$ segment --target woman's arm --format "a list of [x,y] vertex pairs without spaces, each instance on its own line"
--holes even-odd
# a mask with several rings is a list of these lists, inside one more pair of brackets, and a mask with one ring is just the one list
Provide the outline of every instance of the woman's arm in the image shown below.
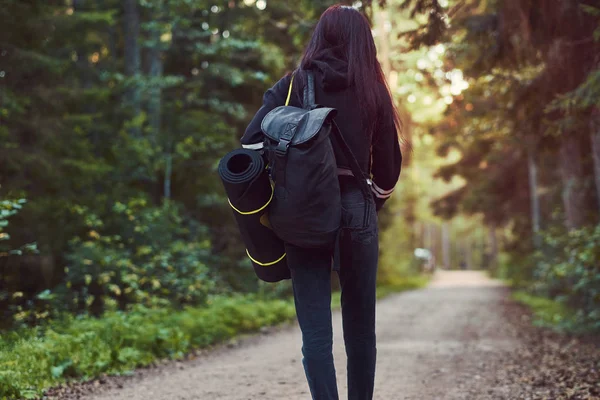
[[379,129],[375,132],[372,147],[372,184],[371,188],[375,199],[377,210],[380,210],[385,202],[392,194],[398,181],[401,169],[402,157],[399,142],[398,133],[394,122],[393,111],[390,106],[390,109],[384,111],[383,117]]

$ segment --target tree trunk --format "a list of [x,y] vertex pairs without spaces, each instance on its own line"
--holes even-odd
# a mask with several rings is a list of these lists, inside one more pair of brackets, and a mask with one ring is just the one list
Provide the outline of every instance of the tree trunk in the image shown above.
[[[163,74],[163,69],[161,35],[161,31],[159,27],[155,26],[150,32],[150,45],[148,49],[148,74],[152,80],[153,85],[149,91],[148,110],[148,117],[152,141],[156,146],[161,142],[160,137],[162,121],[162,104],[161,100],[162,94],[162,90],[159,85],[159,81]],[[165,167],[163,185],[163,197],[169,200],[171,191],[170,184],[171,164],[170,143],[163,143],[163,148]]]
[[531,215],[534,247],[539,250],[541,243],[540,233],[541,225],[541,220],[540,205],[538,191],[538,175],[537,166],[535,158],[536,148],[536,143],[534,139],[530,137],[531,138],[527,138],[527,155],[528,163],[529,185],[531,208]]
[[439,254],[440,238],[440,230],[438,225],[436,224],[432,224],[431,227],[431,252],[436,260]]
[[448,222],[445,222],[442,227],[442,249],[443,267],[446,269],[450,269],[451,257],[450,231],[450,227]]
[[[84,91],[90,90],[93,86],[93,82],[92,71],[94,67],[89,60],[89,51],[86,47],[85,43],[81,43],[76,49],[77,57],[76,65],[80,84],[80,88]],[[95,156],[99,154],[98,148],[99,138],[98,130],[94,124],[92,124],[87,131],[88,138],[93,147]],[[74,15],[85,12],[84,7],[86,6],[87,0],[73,0],[73,7]],[[96,107],[94,102],[85,102],[81,108],[85,114],[96,114]]]
[[428,250],[433,254],[434,252],[434,227],[432,223],[430,222],[425,222],[424,225],[424,248]]
[[[124,67],[125,75],[130,78],[136,78],[140,76],[141,62],[139,38],[140,30],[140,19],[137,0],[123,0],[124,14]],[[127,106],[131,108],[133,118],[137,118],[141,112],[141,91],[138,83],[134,83],[125,93],[125,101]],[[140,136],[141,131],[139,126],[135,126],[131,128],[130,133],[135,136]]]
[[160,38],[161,36],[161,32],[159,28],[154,28],[150,33],[150,37],[151,45],[148,52],[148,74],[152,79],[153,85],[149,91],[148,112],[149,125],[155,142],[157,142],[160,134],[161,122],[161,101],[162,91],[158,83],[159,79],[162,77],[163,71],[162,51]]
[[591,139],[592,151],[594,166],[594,178],[596,189],[598,206],[600,211],[600,110],[596,110],[592,117],[591,122]]
[[164,196],[165,199],[171,199],[171,187],[172,165],[172,152],[166,152],[165,157],[165,175],[163,184]]
[[416,228],[415,230],[418,234],[418,238],[417,243],[418,241],[417,247],[422,248],[426,247],[425,246],[425,230],[424,223],[419,221],[420,222],[416,222]]
[[491,224],[489,228],[488,237],[490,248],[490,252],[489,265],[490,269],[494,270],[497,268],[498,246],[497,238],[496,233],[496,224]]
[[472,242],[470,238],[467,238],[465,242],[465,253],[466,267],[469,271],[473,269],[472,250]]
[[376,12],[377,16],[378,32],[378,41],[380,46],[379,51],[382,68],[387,80],[389,79],[391,72],[390,46],[389,39],[390,32],[386,30],[386,25],[389,24],[387,10],[379,8]]
[[459,260],[460,258],[459,267],[462,271],[467,269],[467,258],[466,243],[464,239],[462,239],[459,244],[458,246]]
[[[162,117],[162,90],[159,84],[163,74],[163,44],[161,40],[162,32],[160,25],[154,24],[149,33],[150,43],[148,49],[148,74],[153,81],[153,85],[149,91],[148,110],[148,119],[153,142],[156,145],[162,143],[165,167],[164,171],[163,188],[163,195],[165,199],[170,199],[171,195],[172,153],[171,149],[172,143],[170,139],[161,140]],[[157,9],[154,20],[159,22],[164,10],[161,4]]]
[[563,134],[561,145],[559,152],[560,164],[560,169],[563,186],[562,195],[565,211],[565,222],[567,229],[571,230],[581,228],[585,222],[585,200],[582,181],[583,172],[582,157],[579,140],[577,136],[572,132]]
[[[115,63],[117,58],[116,31],[114,24],[110,24],[107,30],[108,38],[108,42],[107,44],[109,57],[111,61],[111,68]],[[106,10],[107,2],[106,0],[97,0],[100,10]]]
[[[78,72],[80,79],[81,87],[85,89],[89,89],[92,85],[91,79],[89,71],[90,66],[89,66],[87,50],[83,44],[76,48],[77,58],[76,64]],[[80,12],[84,12],[84,6],[87,0],[73,0],[73,10],[76,16]],[[85,105],[84,108],[88,108]]]

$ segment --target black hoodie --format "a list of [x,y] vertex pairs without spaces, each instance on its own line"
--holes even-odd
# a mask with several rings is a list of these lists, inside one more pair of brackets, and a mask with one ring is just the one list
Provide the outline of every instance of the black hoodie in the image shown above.
[[[372,189],[379,209],[385,200],[391,196],[399,177],[402,158],[391,106],[387,109],[382,109],[378,126],[372,136],[364,126],[358,101],[359,96],[354,87],[348,85],[347,70],[347,63],[339,58],[331,51],[316,57],[308,67],[315,72],[315,96],[317,104],[337,109],[336,121],[344,137],[363,170],[372,177]],[[265,93],[262,106],[247,128],[241,140],[243,147],[257,150],[261,149],[264,138],[260,126],[265,115],[273,109],[285,104],[291,79],[291,74],[283,78]],[[302,107],[303,80],[295,78],[290,106]],[[338,167],[349,168],[341,150],[333,142]],[[380,84],[381,96],[389,96],[384,85]]]

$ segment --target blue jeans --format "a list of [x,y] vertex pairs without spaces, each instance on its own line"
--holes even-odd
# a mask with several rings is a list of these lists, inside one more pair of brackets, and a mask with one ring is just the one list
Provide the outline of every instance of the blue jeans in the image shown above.
[[[375,206],[371,198],[366,200],[355,182],[340,177],[342,186],[343,226],[340,242],[341,261],[339,275],[342,293],[341,300],[344,338],[347,356],[348,400],[371,400],[373,396],[376,356],[375,317],[377,263],[378,259],[378,236]],[[303,364],[313,400],[339,400],[332,350],[333,340],[331,305],[331,284],[332,250],[306,249],[286,245],[288,264],[291,271],[297,317],[302,331]]]

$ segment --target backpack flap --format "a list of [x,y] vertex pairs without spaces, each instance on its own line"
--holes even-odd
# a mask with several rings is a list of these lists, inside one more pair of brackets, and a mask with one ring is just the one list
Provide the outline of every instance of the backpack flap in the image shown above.
[[277,143],[276,152],[285,154],[290,146],[296,146],[307,142],[317,135],[324,125],[336,116],[337,111],[332,108],[317,108],[311,111],[304,109],[291,106],[281,106],[274,109],[267,114],[262,121],[261,128],[263,132],[268,138]]

